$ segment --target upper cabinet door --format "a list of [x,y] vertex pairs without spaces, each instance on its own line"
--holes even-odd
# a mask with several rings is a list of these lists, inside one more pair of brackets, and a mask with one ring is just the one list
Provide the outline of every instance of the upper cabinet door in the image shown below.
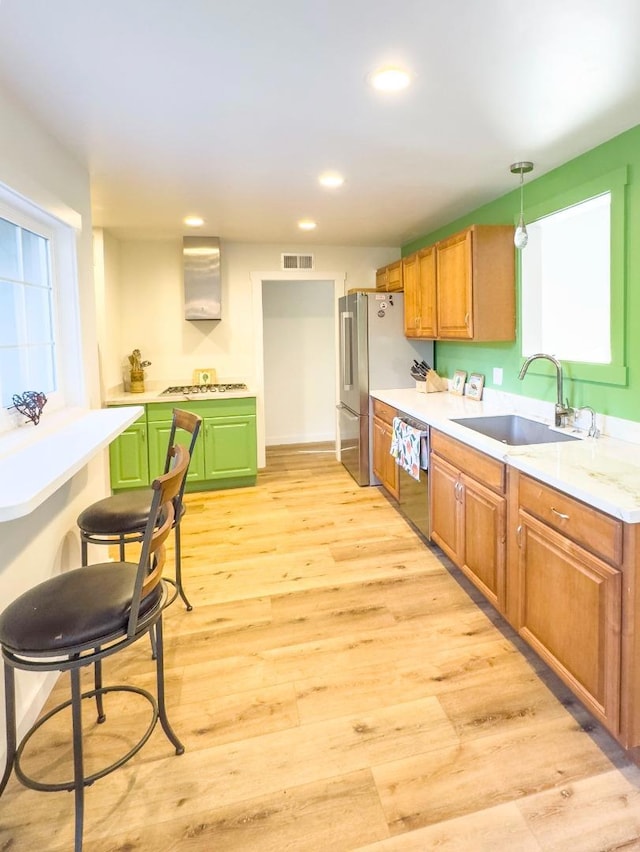
[[431,246],[415,253],[403,259],[404,307],[405,335],[409,338],[423,338],[432,339],[437,337],[436,296],[436,270],[435,247]]
[[419,290],[419,314],[420,336],[424,338],[434,338],[438,337],[437,312],[437,290],[436,251],[434,245],[419,251],[417,255]]
[[418,259],[417,254],[413,254],[403,259],[404,305],[404,322],[405,336],[409,338],[420,337],[420,308],[419,277]]
[[473,302],[472,243],[473,237],[472,230],[469,229],[436,244],[436,263],[438,287],[437,314],[438,336],[444,339],[473,339]]

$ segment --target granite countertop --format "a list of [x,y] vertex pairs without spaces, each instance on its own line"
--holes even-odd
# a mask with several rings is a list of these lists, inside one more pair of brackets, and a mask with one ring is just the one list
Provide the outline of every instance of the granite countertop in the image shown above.
[[451,421],[458,418],[517,413],[549,424],[550,420],[532,413],[530,409],[531,402],[525,397],[513,397],[507,402],[501,399],[477,401],[447,393],[422,394],[412,389],[372,390],[372,396],[489,455],[504,462],[521,471],[611,515],[629,523],[640,523],[640,447],[635,443],[608,436],[589,438],[584,431],[566,430],[582,439],[558,443],[518,446],[509,446]]

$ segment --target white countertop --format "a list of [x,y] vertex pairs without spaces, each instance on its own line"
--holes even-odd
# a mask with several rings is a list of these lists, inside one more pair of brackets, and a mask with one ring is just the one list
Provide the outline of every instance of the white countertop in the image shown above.
[[98,451],[109,444],[144,412],[140,405],[127,408],[90,410],[82,409],[69,409],[44,417],[38,426],[27,426],[14,430],[0,440],[0,521],[9,521],[26,515],[38,507],[62,485],[86,465]]
[[629,523],[640,523],[640,445],[604,435],[596,439],[586,437],[581,433],[581,440],[558,443],[517,446],[509,446],[451,421],[457,418],[517,413],[544,422],[548,421],[527,411],[527,400],[523,397],[517,398],[520,411],[500,400],[477,401],[447,393],[422,394],[412,389],[372,390],[372,396],[495,458],[499,459],[531,476]]

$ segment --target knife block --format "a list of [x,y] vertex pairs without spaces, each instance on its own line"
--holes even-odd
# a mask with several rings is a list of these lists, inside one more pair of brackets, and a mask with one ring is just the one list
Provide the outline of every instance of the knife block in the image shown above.
[[[440,377],[435,370],[430,370],[427,375],[425,382],[416,382],[416,389],[420,392],[426,393],[439,392],[443,392],[448,390],[448,381]],[[422,385],[421,389],[418,385]]]

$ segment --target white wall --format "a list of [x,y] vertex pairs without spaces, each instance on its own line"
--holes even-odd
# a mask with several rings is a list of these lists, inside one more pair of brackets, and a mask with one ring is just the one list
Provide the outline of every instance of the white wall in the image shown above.
[[[92,244],[88,169],[80,164],[4,92],[0,90],[0,125],[7,131],[0,134],[0,181],[64,220],[78,226],[77,237],[80,312],[82,330],[82,353],[84,372],[84,387],[79,389],[77,398],[92,406],[100,406],[97,348],[97,330],[92,268]],[[69,568],[80,565],[79,542],[76,525],[76,517],[86,505],[106,494],[108,472],[105,453],[100,455],[29,516],[18,520],[0,523],[2,550],[0,557],[0,600],[2,607],[37,582]],[[23,726],[36,716],[46,695],[48,683],[34,675],[18,673],[18,714]],[[0,714],[4,717],[4,698]]]
[[[94,274],[96,298],[97,330],[100,360],[101,389],[102,399],[109,389],[120,384],[124,378],[120,363],[110,354],[122,350],[120,337],[122,309],[121,283],[120,243],[108,232],[101,229],[93,229]],[[107,343],[105,352],[105,340]]]
[[267,446],[273,445],[335,440],[335,305],[333,281],[268,281],[263,283],[262,303],[263,311],[265,442]]
[[194,368],[216,367],[219,379],[245,381],[252,385],[255,380],[255,349],[251,273],[260,270],[281,270],[281,252],[311,252],[315,255],[314,271],[342,270],[347,272],[347,286],[375,287],[375,269],[399,257],[399,248],[309,246],[269,245],[221,242],[222,299],[222,319],[218,321],[185,321],[184,316],[181,240],[167,241],[124,241],[120,244],[121,306],[118,331],[109,329],[108,340],[100,341],[105,375],[121,362],[133,348],[140,348],[144,358],[153,362],[146,372],[148,381],[164,385],[189,382]]

